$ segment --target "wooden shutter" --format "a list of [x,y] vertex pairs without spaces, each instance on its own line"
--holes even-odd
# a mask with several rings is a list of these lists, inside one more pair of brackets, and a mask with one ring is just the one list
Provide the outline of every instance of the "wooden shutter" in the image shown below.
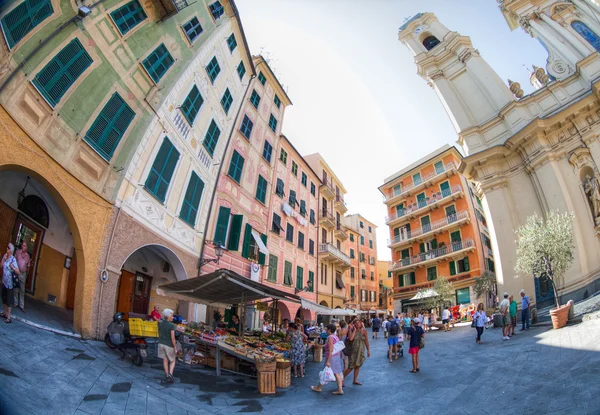
[[461,238],[460,231],[455,231],[450,234],[452,243],[461,242]]
[[435,238],[431,241],[431,245],[432,249],[433,250],[437,249],[438,245],[437,240]]
[[78,39],[76,37],[58,53],[36,76],[33,81],[34,84],[50,105],[55,106],[75,81],[92,63],[92,59],[87,53]]
[[219,210],[215,233],[213,239],[214,243],[218,243],[222,246],[226,246],[227,242],[227,233],[229,224],[230,216],[230,208],[228,208],[221,206]]
[[304,286],[303,285],[303,268],[298,266],[297,268],[296,287],[297,289],[302,290]]
[[179,158],[179,153],[167,137],[165,137],[154,162],[149,175],[147,179],[145,187],[152,194],[162,203],[165,198],[167,190],[175,168]]
[[425,245],[424,243],[420,243],[420,253],[424,253],[425,251]]
[[469,271],[470,270],[469,261],[468,257],[465,257],[463,260],[464,269],[465,271]]
[[203,99],[196,85],[194,85],[188,95],[185,99],[181,107],[183,113],[190,125],[192,125],[203,103]]
[[404,287],[404,275],[402,274],[403,275],[398,275],[399,283],[399,287]]
[[203,145],[211,156],[213,155],[220,136],[220,130],[213,118],[203,141]]
[[146,16],[140,4],[137,0],[135,0],[130,2],[111,13],[111,17],[112,17],[119,30],[123,35],[130,31],[134,27],[146,18]]
[[231,251],[237,251],[239,248],[239,242],[241,235],[241,231],[243,219],[243,215],[232,215],[231,226],[229,234],[229,239],[227,245],[227,249]]
[[291,276],[292,272],[292,265],[290,262],[286,261],[285,260],[284,267],[284,284],[287,285],[292,285],[292,280]]
[[269,267],[267,275],[268,275],[268,280],[273,282],[277,282],[277,278],[278,260],[277,256],[270,254],[269,257]]
[[411,285],[417,284],[416,283],[416,277],[415,272],[411,272],[410,275],[410,281]]
[[190,225],[194,226],[200,201],[204,186],[204,184],[195,172],[192,172],[188,186],[181,209],[180,218],[187,222]]
[[135,116],[135,114],[118,93],[114,93],[100,112],[98,116],[86,134],[85,139],[100,155],[108,161],[111,159],[126,130]]
[[442,196],[446,196],[449,195],[450,187],[449,182],[447,181],[444,182],[440,184],[440,189],[442,193]]
[[449,265],[450,271],[450,275],[456,275],[456,265],[454,261],[451,261]]
[[173,57],[170,54],[164,44],[160,44],[143,62],[143,65],[146,70],[154,82],[158,83],[170,67],[173,65],[174,61]]
[[[265,263],[266,255],[263,253],[259,251],[259,257],[258,262],[260,265],[264,265]],[[261,234],[261,239],[265,246],[267,245],[267,235],[263,234]]]
[[242,252],[242,256],[245,258],[249,258],[250,254],[250,248],[252,237],[252,229],[251,225],[247,223],[245,227],[244,239],[243,241]]
[[44,20],[51,15],[54,11],[50,0],[39,0],[35,1],[29,0],[25,0],[5,16],[2,20],[2,28],[6,36],[9,49],[14,46],[38,25]]

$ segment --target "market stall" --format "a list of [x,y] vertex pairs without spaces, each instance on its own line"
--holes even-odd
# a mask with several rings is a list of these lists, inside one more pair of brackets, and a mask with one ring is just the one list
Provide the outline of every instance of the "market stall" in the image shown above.
[[[240,370],[240,366],[256,364],[265,361],[286,365],[289,347],[281,334],[271,333],[266,334],[259,331],[244,332],[244,315],[242,315],[237,328],[222,329],[209,327],[205,324],[193,323],[178,326],[178,330],[184,333],[182,345],[184,350],[184,362],[191,364],[202,364],[216,368],[217,377],[224,371],[247,374]],[[242,276],[230,270],[221,269],[212,273],[194,278],[160,286],[157,290],[157,295],[164,295],[186,301],[220,307],[227,307],[236,304],[244,306],[248,303],[266,299],[275,303],[281,300],[301,303],[300,297],[266,286]]]

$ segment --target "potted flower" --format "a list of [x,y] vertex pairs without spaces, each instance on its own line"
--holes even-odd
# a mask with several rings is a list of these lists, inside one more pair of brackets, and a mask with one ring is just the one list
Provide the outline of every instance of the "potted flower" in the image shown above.
[[570,304],[561,306],[558,292],[562,288],[564,275],[573,261],[574,244],[572,226],[574,215],[568,212],[561,214],[556,211],[549,211],[545,220],[535,214],[529,217],[525,225],[517,229],[517,262],[515,268],[516,273],[528,274],[532,271],[535,278],[544,274],[548,277],[554,292],[556,307],[550,311],[553,327],[557,329],[565,326],[568,319]]

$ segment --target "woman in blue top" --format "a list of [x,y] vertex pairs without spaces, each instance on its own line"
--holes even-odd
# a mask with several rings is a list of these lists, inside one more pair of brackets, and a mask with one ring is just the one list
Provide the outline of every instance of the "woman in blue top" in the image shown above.
[[475,327],[477,331],[476,342],[478,344],[482,344],[481,340],[481,336],[484,330],[485,325],[487,321],[487,316],[484,307],[483,303],[479,303],[477,310],[473,318],[475,321]]
[[1,296],[3,304],[3,311],[2,315],[5,323],[11,323],[11,310],[14,303],[14,298],[12,274],[13,272],[20,273],[16,259],[14,256],[14,244],[9,243],[5,254],[2,258],[0,265],[2,268],[2,289]]

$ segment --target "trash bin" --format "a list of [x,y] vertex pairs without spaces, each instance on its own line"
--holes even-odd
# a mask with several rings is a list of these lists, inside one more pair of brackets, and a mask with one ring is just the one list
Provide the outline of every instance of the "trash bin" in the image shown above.
[[502,315],[498,313],[497,313],[493,315],[494,328],[495,327],[502,327]]

